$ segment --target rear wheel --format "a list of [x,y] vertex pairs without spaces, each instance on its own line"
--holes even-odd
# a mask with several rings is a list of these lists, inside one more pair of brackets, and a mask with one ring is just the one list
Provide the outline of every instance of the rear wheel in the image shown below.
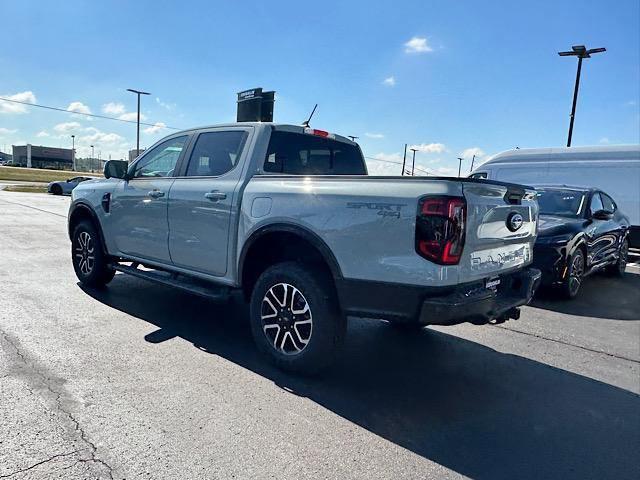
[[105,285],[113,279],[115,272],[108,264],[108,259],[104,252],[102,242],[97,230],[91,221],[81,221],[75,228],[72,238],[72,261],[75,273],[79,281],[84,285],[95,287],[100,287]]
[[614,276],[622,277],[625,272],[629,247],[628,240],[625,239],[622,244],[619,251],[619,255],[617,261],[613,264],[607,267],[606,272]]
[[310,267],[296,262],[283,262],[267,268],[259,277],[251,294],[250,313],[252,333],[259,350],[268,356],[276,365],[284,370],[301,373],[314,373],[329,365],[334,359],[342,343],[346,329],[346,320],[340,311],[330,277],[323,272],[317,273],[312,271]]
[[62,195],[63,193],[62,187],[60,185],[56,184],[53,184],[51,188],[51,193],[55,195]]
[[561,290],[564,296],[569,299],[575,298],[579,291],[584,277],[585,269],[585,257],[583,251],[580,249],[576,249],[570,256],[567,268],[567,274],[565,279],[561,286]]

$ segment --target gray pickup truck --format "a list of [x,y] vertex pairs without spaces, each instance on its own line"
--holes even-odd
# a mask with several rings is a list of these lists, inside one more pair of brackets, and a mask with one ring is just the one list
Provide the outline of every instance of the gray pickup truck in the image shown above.
[[316,371],[333,360],[345,335],[347,316],[383,319],[402,328],[419,328],[425,325],[501,322],[519,316],[518,307],[529,302],[539,282],[540,272],[529,267],[537,231],[538,208],[533,188],[487,180],[434,177],[369,177],[359,145],[346,138],[316,129],[270,123],[236,123],[179,132],[164,138],[131,163],[110,160],[105,166],[105,179],[84,182],[74,189],[68,220],[74,270],[82,285],[104,287],[117,271],[222,300],[237,291],[250,303],[250,320],[256,345],[281,368],[301,372]]

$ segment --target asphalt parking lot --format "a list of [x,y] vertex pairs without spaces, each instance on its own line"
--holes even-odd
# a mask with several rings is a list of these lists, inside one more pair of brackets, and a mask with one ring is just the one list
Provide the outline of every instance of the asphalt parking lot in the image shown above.
[[521,319],[498,326],[462,326],[427,329],[412,335],[395,331],[380,321],[351,320],[345,351],[333,368],[320,378],[294,378],[272,368],[253,350],[244,305],[238,302],[220,304],[120,275],[104,290],[84,290],[77,284],[70,261],[65,221],[69,198],[0,191],[0,478],[128,478],[174,479],[179,478],[477,478],[481,479],[548,478],[640,479],[640,268],[632,264],[623,280],[594,275],[574,302],[563,302],[546,295],[524,309]]

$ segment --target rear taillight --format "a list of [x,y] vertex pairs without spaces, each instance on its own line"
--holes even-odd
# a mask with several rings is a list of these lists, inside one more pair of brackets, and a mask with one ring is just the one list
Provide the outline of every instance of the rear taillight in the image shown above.
[[463,250],[465,237],[466,203],[464,197],[442,196],[426,196],[419,199],[416,223],[415,246],[417,253],[423,257],[438,264],[451,265],[458,264]]

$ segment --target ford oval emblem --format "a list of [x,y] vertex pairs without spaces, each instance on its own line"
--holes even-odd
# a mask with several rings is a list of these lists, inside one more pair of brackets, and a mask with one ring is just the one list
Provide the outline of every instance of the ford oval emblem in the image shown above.
[[511,212],[508,217],[506,223],[507,228],[513,233],[522,227],[524,221],[523,217],[520,213],[516,212]]

